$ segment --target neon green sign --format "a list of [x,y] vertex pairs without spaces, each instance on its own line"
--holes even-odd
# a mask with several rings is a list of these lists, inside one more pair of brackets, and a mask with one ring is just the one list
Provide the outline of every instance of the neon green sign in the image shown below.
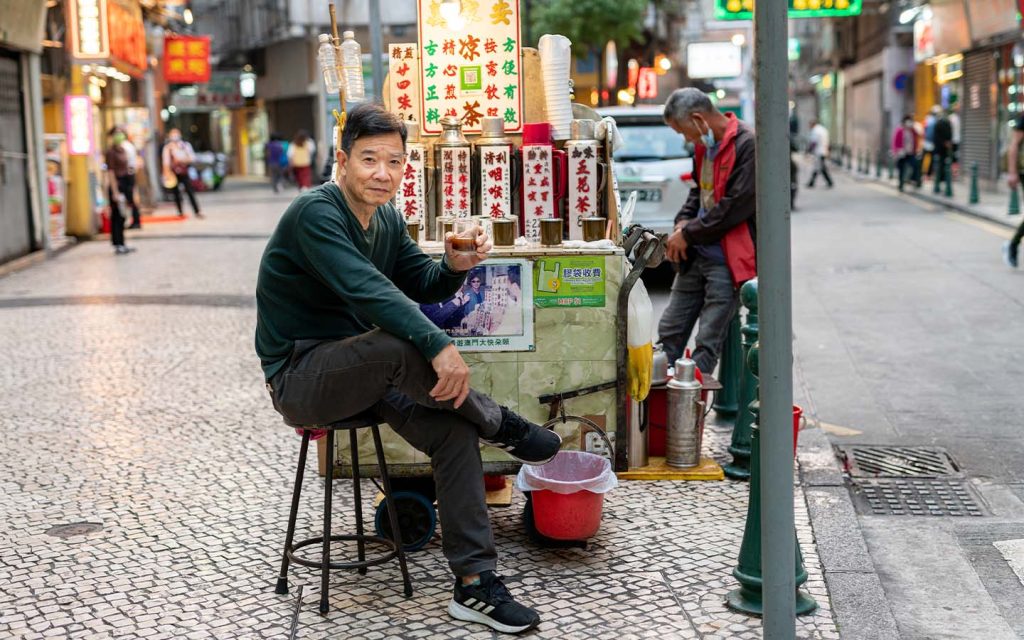
[[[789,6],[788,17],[792,18],[840,17],[861,15],[863,0],[788,0]],[[747,20],[753,17],[754,0],[715,0],[715,18],[719,20]]]

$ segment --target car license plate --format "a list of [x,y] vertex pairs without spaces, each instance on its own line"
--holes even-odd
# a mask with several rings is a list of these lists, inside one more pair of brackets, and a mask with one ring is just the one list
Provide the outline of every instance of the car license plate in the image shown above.
[[662,202],[662,189],[620,189],[620,196],[623,201],[627,200],[631,191],[637,191],[637,202]]

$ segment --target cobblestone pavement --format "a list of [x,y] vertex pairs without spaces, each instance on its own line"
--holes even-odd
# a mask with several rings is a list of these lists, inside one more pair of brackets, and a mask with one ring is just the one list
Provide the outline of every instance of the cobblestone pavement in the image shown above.
[[[0,490],[1,638],[287,638],[299,584],[306,586],[298,619],[298,638],[492,638],[492,632],[452,621],[445,612],[452,581],[437,538],[409,558],[415,594],[403,599],[395,563],[373,568],[364,576],[342,572],[332,575],[331,612],[325,618],[316,614],[319,580],[311,569],[292,568],[290,596],[273,594],[299,439],[282,425],[267,400],[252,347],[254,271],[267,235],[288,198],[249,188],[203,197],[208,220],[168,224],[135,234],[138,253],[116,258],[104,242],[87,243],[43,264],[0,279]],[[534,638],[759,638],[760,621],[726,611],[722,598],[736,584],[731,575],[744,524],[747,485],[728,482],[624,482],[607,497],[602,528],[587,550],[540,550],[528,543],[521,523],[522,495],[510,507],[491,510],[501,557],[500,568],[515,593],[538,607],[544,619]],[[809,577],[806,587],[821,605],[817,613],[797,621],[800,638],[838,638],[802,495],[797,490],[797,523]],[[307,472],[297,536],[317,534],[323,479]],[[335,489],[336,531],[353,529],[350,481],[338,480]],[[728,435],[711,429],[706,441],[713,454],[723,456]],[[95,531],[66,536],[53,526],[94,522]],[[367,483],[365,513],[375,492]]]

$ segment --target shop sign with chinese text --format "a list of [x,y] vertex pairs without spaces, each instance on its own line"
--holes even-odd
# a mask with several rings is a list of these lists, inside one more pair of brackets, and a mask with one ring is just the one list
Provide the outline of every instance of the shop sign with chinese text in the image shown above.
[[451,23],[441,14],[441,0],[418,0],[418,9],[422,126],[423,133],[437,134],[443,131],[439,120],[447,114],[462,119],[464,133],[479,133],[483,116],[503,117],[506,131],[519,131],[522,126],[522,83],[519,2],[515,0],[483,0],[458,3],[462,10]]
[[[789,19],[800,18],[833,17],[853,16],[860,15],[862,10],[862,0],[788,0],[788,15]],[[715,18],[719,20],[747,20],[752,19],[755,0],[715,0]]]
[[538,260],[535,267],[534,296],[535,306],[539,308],[562,307],[605,307],[605,258],[601,256],[561,256]]
[[67,20],[70,39],[70,50],[72,58],[79,60],[106,60],[109,55],[109,45],[107,27],[107,0],[67,0],[68,16]]
[[69,155],[88,155],[94,152],[95,148],[92,107],[91,99],[86,95],[65,95],[65,130],[67,137],[67,151]]
[[597,202],[598,194],[598,150],[596,141],[576,141],[566,144],[569,177],[567,193],[568,197],[568,206],[569,238],[573,240],[583,240],[582,218],[596,216],[598,212]]
[[530,243],[540,243],[540,219],[554,217],[555,208],[554,201],[555,187],[553,173],[552,149],[550,145],[521,145],[521,152],[523,159],[523,199],[522,203],[525,232],[525,236]]
[[492,218],[498,218],[512,215],[511,204],[510,170],[511,166],[511,148],[508,144],[478,145],[480,166],[481,202],[480,215]]
[[463,218],[471,216],[470,171],[470,149],[468,145],[453,147],[440,147],[441,163],[442,215]]
[[192,84],[205,83],[209,81],[211,73],[209,61],[210,51],[210,38],[206,36],[176,36],[166,38],[164,48],[164,70],[165,80],[171,84]]
[[110,0],[107,8],[110,55],[112,61],[122,63],[130,68],[131,74],[140,78],[147,66],[146,38],[141,9],[137,2],[121,0]]
[[405,121],[414,121],[422,123],[419,84],[420,79],[419,72],[418,49],[415,43],[393,44],[389,46],[389,72],[388,76],[389,90],[389,110],[398,115]]

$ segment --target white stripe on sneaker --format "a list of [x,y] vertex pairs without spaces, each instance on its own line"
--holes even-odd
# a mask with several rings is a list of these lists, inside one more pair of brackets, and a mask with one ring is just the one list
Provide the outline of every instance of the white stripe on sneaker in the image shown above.
[[485,625],[500,632],[507,633],[519,633],[535,626],[536,622],[524,625],[510,625],[499,622],[480,612],[475,611],[462,604],[453,599],[449,602],[448,609],[449,614],[454,618],[463,621],[480,623]]
[[495,608],[495,606],[491,605],[487,605],[485,609],[481,610],[485,615],[489,615]]
[[481,602],[472,597],[467,597],[467,598],[462,604],[465,606],[472,607],[479,602]]
[[490,606],[485,602],[481,601],[472,607],[474,610],[479,611],[483,610],[485,607]]

